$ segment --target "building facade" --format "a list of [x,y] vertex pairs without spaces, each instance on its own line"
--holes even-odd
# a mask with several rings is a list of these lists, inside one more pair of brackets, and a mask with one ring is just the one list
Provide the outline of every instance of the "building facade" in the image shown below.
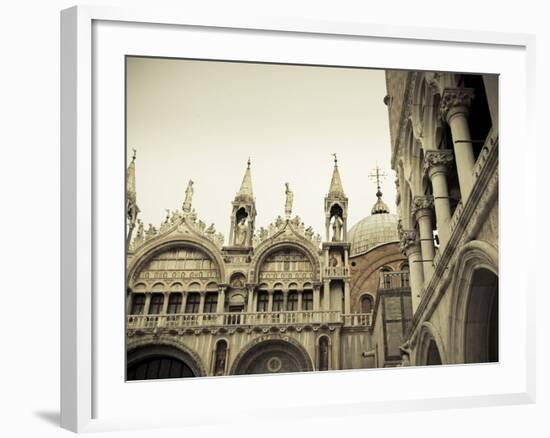
[[[127,170],[128,212],[127,294],[127,379],[134,380],[158,378],[333,370],[395,365],[406,327],[410,322],[410,289],[408,285],[408,264],[399,247],[396,215],[391,215],[380,192],[370,215],[348,230],[348,199],[345,194],[336,158],[328,192],[324,200],[325,228],[323,238],[293,214],[293,193],[287,182],[286,187],[285,217],[278,216],[268,227],[256,227],[256,208],[249,160],[240,188],[232,202],[229,240],[199,219],[192,206],[193,182],[189,181],[182,208],[168,213],[164,222],[157,228],[150,224],[147,230],[138,218],[134,157]],[[394,302],[397,295],[399,303],[391,302],[387,311],[380,312],[377,339],[373,338],[377,304],[383,298]]]
[[404,364],[421,365],[492,362],[498,361],[498,77],[494,75],[480,75],[431,72],[386,71],[387,95],[384,101],[388,107],[392,148],[391,164],[396,173],[397,201],[401,247],[409,263],[413,318],[401,351]]

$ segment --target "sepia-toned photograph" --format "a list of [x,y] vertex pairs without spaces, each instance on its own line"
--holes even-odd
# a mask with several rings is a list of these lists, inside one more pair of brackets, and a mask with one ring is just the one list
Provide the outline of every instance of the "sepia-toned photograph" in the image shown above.
[[371,69],[365,68],[126,56],[126,236],[126,322],[126,380],[133,381],[159,379],[484,363],[499,361],[498,238],[498,76],[491,74]]

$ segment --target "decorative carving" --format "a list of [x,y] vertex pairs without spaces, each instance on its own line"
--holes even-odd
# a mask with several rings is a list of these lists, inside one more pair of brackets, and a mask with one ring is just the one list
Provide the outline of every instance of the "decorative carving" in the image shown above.
[[342,232],[343,220],[337,215],[335,215],[333,220],[332,227],[333,232],[332,241],[338,242],[342,240]]
[[419,243],[417,239],[418,237],[417,232],[414,230],[402,230],[400,233],[400,248],[403,253],[404,253],[409,249]]
[[448,121],[448,116],[454,114],[450,110],[454,108],[461,108],[466,111],[468,110],[474,97],[474,90],[471,88],[446,88],[443,93],[441,100],[440,107],[440,111],[443,119]]
[[453,151],[449,150],[429,150],[425,152],[424,163],[424,171],[427,172],[432,168],[436,166],[441,166],[448,167],[454,162],[454,158]]
[[286,189],[285,190],[286,199],[285,202],[285,214],[287,219],[289,219],[292,213],[293,196],[293,192],[290,189],[289,184],[287,181],[285,184]]
[[193,186],[193,182],[190,178],[188,185],[185,192],[185,199],[182,208],[184,212],[191,212],[192,198],[194,191]]
[[423,210],[431,210],[433,207],[433,196],[429,195],[425,195],[427,196],[415,196],[413,200],[413,206],[412,211],[414,215]]
[[235,246],[245,246],[247,242],[248,231],[249,229],[249,224],[247,223],[247,219],[248,218],[245,217],[241,218],[236,227],[234,243]]

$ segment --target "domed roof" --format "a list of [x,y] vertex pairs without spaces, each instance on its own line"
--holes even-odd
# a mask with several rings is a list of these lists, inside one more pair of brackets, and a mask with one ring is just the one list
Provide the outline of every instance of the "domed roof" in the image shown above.
[[382,199],[382,193],[379,187],[376,194],[377,200],[371,211],[371,216],[368,216],[361,220],[352,227],[348,234],[348,238],[351,243],[350,256],[354,256],[362,254],[377,246],[387,243],[399,241],[398,230],[398,216],[390,213],[388,207]]
[[398,223],[398,215],[387,213],[375,214],[366,217],[358,222],[350,229],[348,237],[351,243],[350,256],[354,256],[362,254],[377,246],[387,243],[399,241],[397,225]]

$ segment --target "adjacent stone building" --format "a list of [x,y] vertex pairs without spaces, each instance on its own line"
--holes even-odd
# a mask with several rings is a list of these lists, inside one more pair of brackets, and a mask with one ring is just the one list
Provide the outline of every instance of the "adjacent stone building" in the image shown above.
[[401,246],[408,259],[412,294],[413,318],[402,348],[402,357],[405,364],[424,365],[498,361],[498,76],[428,72],[386,71],[387,95],[384,102],[388,105],[392,148],[391,164],[396,173],[397,197]]

